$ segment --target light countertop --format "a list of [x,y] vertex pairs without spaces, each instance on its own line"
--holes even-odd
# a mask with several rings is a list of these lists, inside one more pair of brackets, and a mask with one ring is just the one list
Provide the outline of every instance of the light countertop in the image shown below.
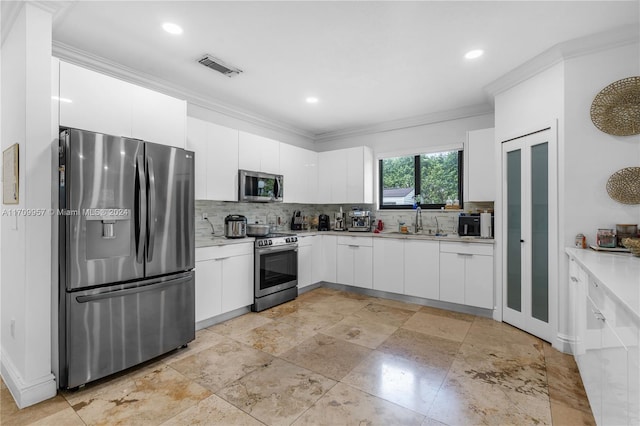
[[232,244],[253,243],[256,239],[252,237],[238,238],[227,238],[223,236],[214,235],[216,236],[204,237],[196,237],[195,248],[200,248],[204,247],[217,246],[228,245]]
[[456,234],[452,234],[445,236],[438,236],[427,234],[402,233],[394,231],[383,231],[379,233],[369,232],[328,231],[290,231],[300,237],[316,235],[332,235],[354,237],[364,237],[385,238],[404,239],[427,240],[450,242],[462,242],[488,244],[494,244],[494,239],[490,239],[477,237],[471,237],[459,236]]
[[627,253],[618,254],[597,252],[589,249],[566,248],[566,253],[575,258],[576,262],[587,271],[621,303],[640,320],[640,258]]

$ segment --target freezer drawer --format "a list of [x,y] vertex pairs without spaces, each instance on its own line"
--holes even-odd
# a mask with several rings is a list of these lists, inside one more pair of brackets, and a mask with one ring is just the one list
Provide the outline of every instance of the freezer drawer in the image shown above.
[[90,291],[67,293],[66,334],[65,354],[62,358],[60,388],[73,388],[138,364],[186,344],[195,338],[194,271],[152,280],[144,281],[133,287],[124,285],[104,288]]

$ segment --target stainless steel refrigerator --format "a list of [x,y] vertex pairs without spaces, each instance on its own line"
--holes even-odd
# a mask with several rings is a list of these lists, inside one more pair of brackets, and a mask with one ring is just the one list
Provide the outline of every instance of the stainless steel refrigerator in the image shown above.
[[59,238],[59,388],[73,388],[125,369],[187,344],[195,338],[194,259],[194,153],[182,149],[131,139],[100,134],[74,129],[61,130],[59,146]]

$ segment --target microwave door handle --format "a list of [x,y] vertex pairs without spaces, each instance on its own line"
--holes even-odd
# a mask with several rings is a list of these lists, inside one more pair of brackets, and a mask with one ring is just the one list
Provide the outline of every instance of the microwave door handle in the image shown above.
[[146,240],[146,228],[145,221],[147,216],[146,189],[146,180],[144,166],[143,156],[138,156],[136,160],[136,171],[137,171],[135,184],[137,187],[137,200],[135,219],[136,245],[136,259],[137,263],[143,263],[145,250],[144,249],[144,244]]
[[149,200],[148,217],[147,221],[149,229],[148,234],[147,261],[150,262],[153,260],[156,231],[155,223],[156,205],[156,187],[153,161],[151,157],[147,157],[147,167],[149,178]]
[[468,224],[464,224],[463,231],[463,235],[468,235]]
[[278,177],[275,177],[274,180],[274,199],[278,199],[280,195],[280,183]]

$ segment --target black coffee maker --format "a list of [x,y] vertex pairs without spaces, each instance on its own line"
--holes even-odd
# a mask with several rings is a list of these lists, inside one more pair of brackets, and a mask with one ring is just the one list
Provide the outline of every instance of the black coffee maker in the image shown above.
[[320,214],[318,220],[318,231],[329,231],[330,229],[330,219],[328,215],[324,214]]

